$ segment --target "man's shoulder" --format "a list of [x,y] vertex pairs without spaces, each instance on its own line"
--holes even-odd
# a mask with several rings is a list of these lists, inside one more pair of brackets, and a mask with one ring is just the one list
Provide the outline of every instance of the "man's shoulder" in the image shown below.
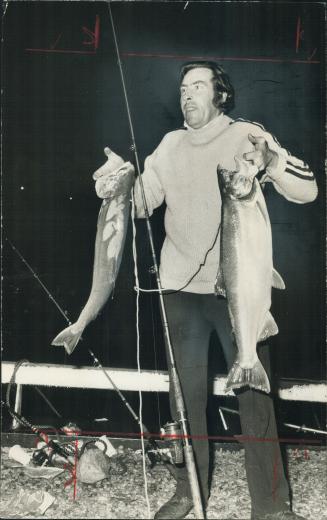
[[264,125],[259,122],[239,117],[232,120],[231,121],[229,126],[237,131],[244,132],[251,131],[255,132],[256,131],[260,133],[261,134],[265,133],[269,133],[269,129],[268,131],[264,126]]
[[242,118],[237,118],[232,120],[229,126],[230,129],[234,131],[234,133],[242,136],[247,135],[250,133],[255,136],[262,136],[273,141],[281,148],[281,145],[276,136],[264,127],[264,125],[258,122]]

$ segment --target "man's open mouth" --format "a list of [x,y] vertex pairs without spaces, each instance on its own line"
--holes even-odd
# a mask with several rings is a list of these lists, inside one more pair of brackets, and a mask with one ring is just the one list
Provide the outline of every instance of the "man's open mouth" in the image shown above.
[[185,111],[192,111],[196,109],[197,107],[193,105],[186,105],[185,107]]

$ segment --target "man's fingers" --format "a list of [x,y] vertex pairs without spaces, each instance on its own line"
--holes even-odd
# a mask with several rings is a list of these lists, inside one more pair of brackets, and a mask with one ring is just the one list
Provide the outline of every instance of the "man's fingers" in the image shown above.
[[258,161],[262,161],[263,157],[263,155],[261,151],[259,150],[256,150],[246,153],[243,154],[243,158],[248,161],[256,162]]
[[264,150],[266,148],[267,144],[265,138],[261,136],[253,136],[252,134],[248,134],[248,138],[250,142],[254,145],[256,149],[260,149]]
[[267,162],[267,154],[268,146],[266,141],[264,137],[260,136],[253,136],[252,134],[248,134],[249,141],[253,144],[255,149],[253,151],[243,154],[244,159],[251,162],[254,165],[260,170],[264,168]]
[[263,166],[264,162],[264,160],[262,152],[259,150],[254,150],[256,151],[245,153],[243,154],[243,158],[259,168],[259,169]]

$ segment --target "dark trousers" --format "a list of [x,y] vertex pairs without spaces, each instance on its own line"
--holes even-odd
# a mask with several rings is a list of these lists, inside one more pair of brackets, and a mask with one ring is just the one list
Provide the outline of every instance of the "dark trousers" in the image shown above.
[[[210,334],[215,330],[220,340],[228,368],[232,365],[237,351],[232,338],[230,321],[226,301],[210,294],[199,294],[181,292],[168,294],[164,296],[171,340],[174,352],[176,365],[182,388],[190,429],[191,436],[201,436],[201,440],[193,439],[193,446],[203,499],[208,497],[209,446],[207,440],[202,440],[207,434],[207,420],[206,413],[208,389],[208,355]],[[279,444],[272,398],[268,394],[246,388],[237,392],[242,430],[242,435],[250,438],[244,443],[247,480],[251,498],[252,512],[258,514],[288,509],[289,495],[289,487],[285,477]],[[190,496],[186,467],[178,468],[177,491]],[[258,352],[269,377],[269,356],[267,346],[258,347]],[[172,419],[178,420],[174,393],[170,390],[170,403]]]

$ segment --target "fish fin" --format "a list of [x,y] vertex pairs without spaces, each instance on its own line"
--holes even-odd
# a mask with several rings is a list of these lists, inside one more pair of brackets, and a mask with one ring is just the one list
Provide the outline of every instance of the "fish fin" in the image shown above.
[[236,361],[229,372],[226,383],[225,392],[246,386],[260,390],[267,393],[270,393],[270,383],[268,377],[264,368],[259,359],[252,368],[242,368],[238,362]]
[[82,335],[83,329],[78,330],[77,332],[73,331],[74,324],[66,328],[57,335],[51,343],[52,346],[64,346],[66,352],[70,355],[74,350]]
[[285,289],[285,284],[282,278],[278,272],[273,268],[272,277],[272,287],[279,289]]
[[268,311],[265,317],[264,323],[258,339],[258,342],[263,341],[269,337],[278,334],[278,327],[270,311]]
[[215,282],[214,287],[214,292],[216,295],[217,296],[221,296],[226,297],[226,293],[225,286],[222,273],[221,268],[219,267]]

